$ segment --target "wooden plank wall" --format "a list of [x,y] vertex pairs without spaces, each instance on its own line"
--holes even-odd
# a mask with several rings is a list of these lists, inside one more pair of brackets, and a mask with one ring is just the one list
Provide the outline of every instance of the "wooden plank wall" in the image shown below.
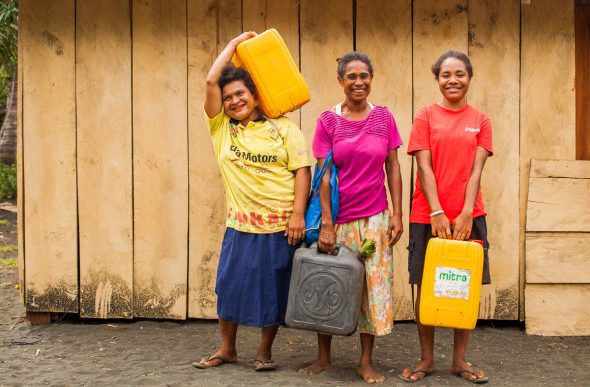
[[24,212],[25,274],[25,303],[28,311],[78,312],[78,292],[76,160],[75,41],[75,0],[59,0],[39,2],[29,0],[20,2],[23,83],[22,88],[22,150],[24,179],[22,183],[26,190]]
[[587,301],[590,294],[590,253],[587,247],[590,242],[590,201],[588,193],[590,189],[590,161],[532,160],[530,177],[526,235],[526,291],[525,295],[526,329],[528,334],[569,336],[574,335],[590,335],[590,310],[587,306]]
[[133,119],[134,271],[133,285],[135,316],[182,319],[186,318],[188,247],[188,135],[187,84],[187,25],[186,2],[182,0],[134,0],[132,4],[133,30]]
[[[572,1],[565,2],[558,0],[536,0],[527,5],[521,5],[521,29],[520,100],[520,150],[519,154],[520,164],[520,240],[525,241],[525,227],[527,220],[527,208],[530,159],[554,159],[571,160],[575,159],[575,84],[574,5]],[[524,291],[525,273],[525,246],[521,241],[520,248],[520,267],[521,279],[520,290]],[[521,293],[521,300],[527,298]]]
[[76,7],[76,57],[77,151],[78,201],[80,288],[80,313],[81,317],[104,318],[131,318],[133,314],[133,258],[132,187],[132,114],[131,77],[131,32],[129,3],[116,0],[109,0],[98,2],[91,0],[78,0]]
[[[336,58],[356,47],[373,58],[376,73],[371,101],[389,106],[407,145],[413,116],[419,108],[441,98],[429,67],[445,49],[468,52],[476,69],[468,101],[493,119],[495,154],[487,163],[482,184],[489,215],[493,285],[483,288],[481,318],[517,319],[524,272],[524,229],[528,191],[529,160],[533,157],[574,158],[573,7],[555,0],[537,0],[526,6],[517,1],[436,0],[379,2],[372,0],[141,0],[99,3],[88,0],[51,0],[42,3],[21,0],[21,69],[20,162],[19,209],[23,215],[19,228],[28,311],[78,311],[78,286],[83,317],[155,317],[160,318],[215,317],[215,272],[224,229],[225,208],[223,188],[202,114],[204,79],[214,59],[230,40],[244,30],[278,28],[294,56],[312,92],[312,101],[289,116],[300,125],[310,145],[319,113],[344,99],[336,78]],[[396,319],[413,319],[411,292],[407,283],[407,222],[404,236],[395,250]],[[404,214],[408,217],[413,165],[404,145],[400,150],[404,188]],[[115,297],[126,301],[115,307]]]

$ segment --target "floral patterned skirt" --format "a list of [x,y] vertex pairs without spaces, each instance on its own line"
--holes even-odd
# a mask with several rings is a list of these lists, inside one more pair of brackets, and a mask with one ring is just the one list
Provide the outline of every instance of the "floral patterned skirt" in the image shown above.
[[364,238],[375,240],[376,248],[375,253],[365,259],[365,283],[358,325],[358,332],[381,336],[391,333],[393,326],[393,269],[392,248],[388,246],[387,232],[389,219],[388,211],[386,210],[378,214],[350,222],[337,225],[336,234],[336,244],[347,246],[354,251],[358,250]]

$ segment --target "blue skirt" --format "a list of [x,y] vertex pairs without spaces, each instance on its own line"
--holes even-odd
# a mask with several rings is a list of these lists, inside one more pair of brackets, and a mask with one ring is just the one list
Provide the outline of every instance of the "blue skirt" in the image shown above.
[[289,245],[283,231],[270,234],[256,234],[237,231],[231,228],[227,228],[224,236],[217,273],[217,277],[215,291],[217,295],[217,313],[220,318],[234,323],[256,327],[267,327],[284,323],[288,296],[293,256],[298,246]]

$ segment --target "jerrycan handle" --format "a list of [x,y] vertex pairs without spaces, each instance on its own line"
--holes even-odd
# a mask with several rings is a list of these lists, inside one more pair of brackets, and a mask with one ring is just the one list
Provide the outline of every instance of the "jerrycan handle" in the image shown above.
[[340,251],[340,245],[337,244],[336,247],[335,251],[332,253],[325,252],[321,250],[320,250],[319,246],[317,242],[313,242],[309,247],[310,249],[314,249],[316,250],[318,254],[335,256],[339,256],[338,255]]

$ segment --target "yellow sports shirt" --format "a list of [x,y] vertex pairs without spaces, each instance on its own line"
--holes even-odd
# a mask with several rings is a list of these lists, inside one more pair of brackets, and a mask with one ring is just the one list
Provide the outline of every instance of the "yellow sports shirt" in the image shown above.
[[287,221],[293,210],[295,179],[294,170],[310,166],[305,138],[299,128],[287,117],[272,118],[272,123],[261,116],[244,127],[241,123],[232,119],[223,111],[211,119],[205,114],[213,144],[216,157],[220,167],[226,195],[227,215],[226,226],[240,231],[254,233],[272,233],[285,230]]

